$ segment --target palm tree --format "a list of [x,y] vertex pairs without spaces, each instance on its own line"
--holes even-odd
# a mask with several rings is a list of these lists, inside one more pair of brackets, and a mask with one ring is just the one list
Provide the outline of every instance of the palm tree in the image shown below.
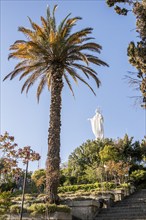
[[73,95],[74,94],[69,77],[73,79],[76,83],[79,80],[86,84],[95,95],[94,91],[81,75],[82,73],[88,80],[91,76],[95,81],[98,88],[100,84],[100,80],[98,79],[96,71],[89,66],[90,63],[100,66],[109,66],[93,54],[87,53],[87,51],[91,51],[95,53],[100,53],[101,49],[102,49],[100,45],[89,41],[93,38],[87,36],[92,33],[93,28],[86,28],[76,32],[71,33],[73,27],[81,17],[77,17],[69,18],[70,14],[63,19],[58,27],[56,27],[55,12],[57,5],[55,5],[51,14],[48,6],[47,11],[47,18],[45,19],[41,16],[42,25],[41,27],[35,23],[29,18],[32,28],[31,30],[20,26],[18,30],[26,36],[27,40],[18,40],[12,45],[10,47],[11,52],[8,58],[16,58],[21,61],[15,66],[14,70],[5,77],[4,80],[8,78],[11,80],[18,75],[20,75],[19,80],[28,77],[22,87],[21,93],[26,89],[26,94],[31,86],[39,79],[40,81],[37,90],[37,96],[38,102],[41,93],[46,84],[51,93],[50,116],[50,121],[48,133],[48,151],[46,165],[46,186],[48,198],[50,203],[57,203],[57,190],[59,183],[60,149],[60,140],[61,118],[61,93],[64,85],[63,78],[66,81]]

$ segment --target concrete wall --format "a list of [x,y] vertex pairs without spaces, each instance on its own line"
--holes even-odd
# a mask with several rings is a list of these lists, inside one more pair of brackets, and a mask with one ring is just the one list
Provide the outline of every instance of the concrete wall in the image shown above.
[[[24,214],[23,216],[23,220],[72,220],[72,214],[70,213],[58,212],[54,212],[56,213],[51,214],[48,216],[40,216],[42,215],[35,217],[31,217],[27,215]],[[11,220],[9,219],[14,220],[19,220],[20,218],[20,216],[18,215],[6,215],[9,217],[6,219]]]
[[72,210],[72,214],[74,218],[73,219],[90,220],[92,219],[93,220],[95,216],[99,211],[99,206],[100,206],[98,201],[96,200],[85,200],[77,201],[73,200],[75,201],[68,201],[67,204]]

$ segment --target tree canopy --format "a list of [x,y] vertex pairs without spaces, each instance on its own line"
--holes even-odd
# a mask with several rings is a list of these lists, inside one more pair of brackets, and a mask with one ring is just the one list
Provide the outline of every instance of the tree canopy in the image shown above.
[[[146,0],[139,1],[129,0],[107,0],[107,3],[109,7],[114,7],[115,10],[117,14],[122,15],[127,15],[129,11],[130,12],[132,11],[136,18],[136,31],[138,34],[138,42],[131,41],[127,49],[127,53],[129,60],[129,62],[137,69],[137,73],[133,72],[132,76],[128,76],[129,84],[133,86],[138,90],[141,91],[141,99],[142,107],[146,108]],[[121,3],[124,3],[124,7],[121,6]]]

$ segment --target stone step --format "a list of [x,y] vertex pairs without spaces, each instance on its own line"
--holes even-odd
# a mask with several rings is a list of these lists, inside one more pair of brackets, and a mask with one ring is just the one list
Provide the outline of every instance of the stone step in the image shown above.
[[[137,203],[133,204],[128,203],[126,204],[120,204],[120,207],[130,207],[128,208],[133,207],[143,207],[143,209],[146,205],[146,203],[142,204],[143,203],[135,204]],[[119,207],[117,204],[115,207]]]
[[101,213],[113,213],[111,214],[116,213],[124,213],[122,212],[127,213],[131,212],[134,213],[146,213],[146,208],[144,209],[139,208],[135,209],[136,208],[132,209],[124,209],[126,208],[122,209],[118,208],[120,209],[114,209],[102,210]]
[[146,189],[138,191],[137,192],[128,197],[121,201],[116,202],[113,207],[107,208],[102,209],[100,214],[94,219],[97,220],[146,220]]
[[122,204],[126,204],[130,202],[131,203],[135,203],[133,204],[138,203],[146,203],[146,200],[125,200],[118,203]]
[[123,203],[119,205],[115,205],[115,207],[120,207],[118,206],[123,207],[145,207],[146,205],[146,203],[132,203],[128,202],[130,203]]
[[131,219],[131,217],[125,218],[121,217],[120,219],[119,217],[117,218],[111,217],[113,218],[106,217],[108,218],[104,217],[105,218],[99,217],[101,218],[97,217],[99,218],[95,218],[95,220],[146,220],[146,217],[140,218],[142,217],[135,217],[137,218],[132,217]]
[[110,218],[114,217],[112,218],[116,217],[120,218],[121,217],[144,217],[142,218],[146,217],[146,213],[134,213],[128,212],[130,213],[102,213],[102,217],[112,217]]
[[102,216],[105,215],[114,215],[112,216],[119,215],[137,215],[135,214],[141,215],[145,215],[146,218],[146,211],[142,211],[142,210],[135,212],[137,211],[130,211],[132,210],[127,211],[125,210],[124,212],[124,209],[122,213],[122,211],[117,212],[113,210],[109,211],[106,211],[108,212],[104,211],[102,213],[102,210],[100,214],[102,214]]

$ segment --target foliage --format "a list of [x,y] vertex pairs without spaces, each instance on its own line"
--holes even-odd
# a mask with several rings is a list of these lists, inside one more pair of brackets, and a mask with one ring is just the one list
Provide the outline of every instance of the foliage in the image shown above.
[[100,151],[99,154],[102,162],[105,163],[107,161],[112,160],[117,161],[118,159],[118,152],[116,148],[114,146],[110,145],[105,145],[103,150]]
[[57,211],[60,212],[68,212],[66,213],[70,212],[70,208],[68,206],[64,205],[58,205],[58,206],[55,204],[45,204],[41,203],[39,204],[32,204],[28,209],[31,213],[32,217],[33,216],[40,214],[45,214],[46,212],[51,213],[53,213]]
[[130,176],[130,179],[137,185],[141,184],[145,182],[146,182],[146,170],[136,170],[132,172]]
[[33,215],[40,214],[44,214],[46,211],[46,205],[42,203],[38,204],[32,204],[28,209],[32,214]]
[[[65,186],[69,185],[94,183],[98,182],[107,181],[113,181],[117,184],[121,184],[128,181],[131,172],[140,168],[143,169],[143,165],[142,165],[145,161],[145,152],[146,147],[145,142],[145,138],[141,143],[138,141],[133,141],[133,137],[129,137],[127,134],[122,138],[118,138],[117,140],[107,139],[100,140],[94,141],[88,141],[75,149],[73,153],[69,156],[68,167],[62,168],[61,173],[61,185]],[[73,182],[71,182],[71,178],[73,178]]]
[[120,184],[126,182],[128,179],[129,172],[130,166],[130,164],[122,161],[117,161],[119,162],[111,161],[111,160],[107,162],[106,165],[106,172],[108,173],[108,177],[110,178],[114,177],[115,180],[117,184]]
[[30,146],[26,146],[22,148],[20,148],[18,149],[18,153],[16,154],[20,157],[18,158],[21,158],[23,163],[25,164],[29,161],[33,161],[38,160],[40,159],[40,155],[34,151],[32,150]]
[[[141,91],[142,97],[142,107],[146,108],[146,78],[145,73],[146,75],[146,21],[146,1],[144,0],[140,1],[128,0],[107,0],[107,3],[109,7],[113,7],[114,5],[114,8],[117,14],[122,15],[128,15],[126,14],[130,11],[134,12],[133,13],[136,17],[136,30],[139,36],[138,36],[141,40],[136,43],[132,41],[129,45],[127,51],[128,56],[129,58],[129,62],[138,70],[137,74],[133,73],[132,77],[128,76],[129,82],[129,84],[135,86],[136,88],[137,89]],[[119,3],[126,3],[124,4],[129,6],[126,6],[131,8],[131,10],[127,8],[122,8],[117,5]]]
[[18,146],[17,145],[14,141],[14,137],[13,136],[9,136],[8,132],[5,132],[4,135],[0,135],[0,149],[2,153],[2,156],[0,160],[0,177],[1,185],[5,179],[7,179],[9,173],[12,172],[13,175],[18,174],[20,170],[17,167],[18,162],[17,157],[17,151],[14,149]]
[[9,135],[8,131],[3,134],[5,135],[0,135],[0,149],[2,152],[2,157],[0,160],[0,191],[5,191],[12,190],[15,188],[19,187],[21,185],[22,187],[22,180],[24,175],[23,171],[18,166],[18,160],[21,159],[24,164],[25,164],[30,161],[38,160],[40,159],[40,155],[34,151],[32,150],[30,146],[26,146],[22,148],[18,148],[18,146],[14,141],[14,137]]
[[146,163],[146,136],[145,136],[141,143],[142,159],[143,158],[144,163]]
[[46,184],[46,173],[44,169],[38,169],[40,170],[36,170],[32,175],[31,178],[34,182],[39,191],[39,192],[43,192],[45,188]]
[[97,182],[93,184],[87,184],[77,185],[67,186],[59,187],[59,193],[72,192],[76,192],[80,190],[83,192],[83,191],[87,192],[92,190],[96,190],[99,191],[99,189],[103,188],[107,190],[107,189],[110,190],[108,189],[113,189],[117,186],[112,182],[107,182],[99,183]]
[[21,206],[17,204],[13,205],[11,205],[10,208],[10,213],[13,214],[20,214],[21,208]]
[[11,192],[7,191],[9,192],[4,192],[0,193],[0,214],[6,214],[4,213],[9,212],[9,209],[12,204],[11,200],[11,196],[12,196]]
[[[85,183],[83,179],[81,179],[81,177],[85,179],[89,178],[87,177],[89,173],[90,168],[93,168],[94,165],[94,171],[98,167],[100,163],[100,159],[99,152],[104,146],[105,144],[110,143],[111,145],[112,141],[111,139],[105,139],[103,140],[92,141],[88,140],[79,147],[76,148],[73,153],[69,156],[68,165],[68,176],[76,177],[77,179],[77,183]],[[96,181],[98,179],[97,177]]]

